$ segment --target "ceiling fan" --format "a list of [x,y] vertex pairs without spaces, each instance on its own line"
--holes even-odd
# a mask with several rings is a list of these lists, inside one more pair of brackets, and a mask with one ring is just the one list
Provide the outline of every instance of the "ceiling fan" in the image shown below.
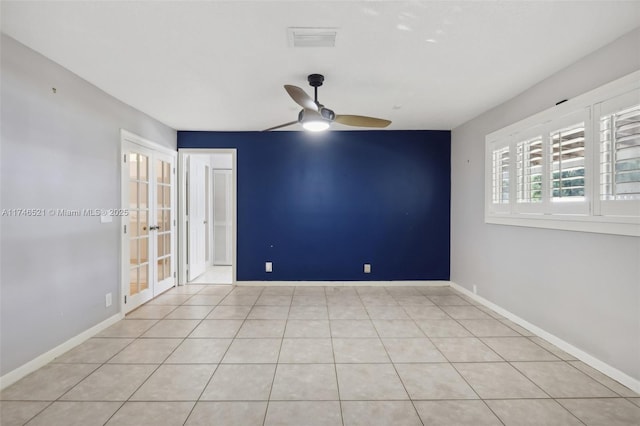
[[269,131],[289,126],[298,123],[302,124],[303,128],[310,131],[320,131],[328,129],[330,125],[334,121],[341,124],[350,126],[382,128],[387,127],[392,121],[377,118],[357,115],[345,115],[335,114],[333,110],[328,109],[318,102],[318,87],[323,85],[324,80],[324,76],[319,74],[312,74],[308,76],[308,82],[314,89],[314,97],[313,99],[302,89],[296,86],[290,85],[285,85],[284,88],[292,99],[304,109],[299,112],[297,121],[293,121],[266,129],[263,131]]

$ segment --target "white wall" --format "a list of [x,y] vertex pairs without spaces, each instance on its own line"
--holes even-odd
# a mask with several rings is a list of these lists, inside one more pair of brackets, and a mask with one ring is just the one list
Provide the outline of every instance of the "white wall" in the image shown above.
[[[117,100],[53,62],[2,34],[1,45],[1,190],[0,205],[1,209],[22,208],[117,208],[120,204],[120,128],[126,129],[172,149],[176,148],[176,131]],[[120,258],[119,221],[101,225],[97,217],[5,217],[1,217],[0,328],[0,376],[7,373],[117,313],[120,305],[119,262]],[[113,306],[105,308],[105,293],[113,293]]]
[[231,170],[233,167],[233,155],[230,153],[216,153],[211,155],[211,167],[214,169],[226,169]]
[[484,157],[485,135],[555,105],[558,101],[573,97],[627,74],[640,69],[640,28],[632,32],[552,76],[507,102],[452,130],[452,167],[451,280],[470,290],[477,285],[479,295],[556,336],[635,379],[640,381],[640,238],[484,224]]

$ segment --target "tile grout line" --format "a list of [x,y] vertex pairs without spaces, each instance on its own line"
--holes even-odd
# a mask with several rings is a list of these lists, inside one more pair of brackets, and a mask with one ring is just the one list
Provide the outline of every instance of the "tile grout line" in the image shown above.
[[[181,341],[157,366],[149,375],[131,394],[123,403],[112,415],[107,422],[120,411],[125,404],[129,402],[140,402],[138,401],[131,401],[131,397],[136,394],[160,368],[161,366],[165,365],[166,362],[181,345],[185,342],[188,337],[204,320],[203,317],[185,337],[180,339]],[[177,305],[172,311],[168,312],[165,316],[161,318],[152,326],[147,330],[141,333],[135,340],[141,339],[145,339],[143,335],[157,325],[161,321],[173,312],[179,307],[184,305]],[[195,293],[190,295],[185,301],[185,302],[190,299],[194,296],[200,293],[203,289]],[[185,420],[190,416],[198,401],[196,401],[190,411]],[[132,365],[130,362],[126,364]],[[214,308],[217,306],[219,305],[215,305]]]
[[[380,335],[379,331],[373,322],[374,321],[370,318],[374,328],[389,360],[400,382],[401,383],[409,401],[414,410],[415,414],[420,422],[424,426],[424,422],[418,411],[412,398],[410,393],[409,393],[403,380],[397,369],[397,368],[390,355]],[[365,306],[365,308],[369,317],[371,316]],[[418,329],[422,332],[422,331],[418,326]],[[385,290],[386,292],[386,287],[383,287]],[[391,295],[392,299],[394,297]]]
[[[189,418],[193,413],[197,405],[201,400],[202,396],[206,390],[225,357],[237,335],[244,324],[249,314],[248,312],[247,315],[238,329],[232,338],[230,342],[207,381],[201,391],[193,406],[187,415],[185,419],[184,424],[186,424]],[[236,306],[234,305],[219,305],[234,291],[233,287],[229,292],[226,293],[218,303],[192,330],[187,337],[193,333],[197,327],[203,323],[208,316],[216,307],[221,306]],[[264,287],[260,292],[261,293],[264,291]],[[201,292],[204,288],[200,290]],[[199,294],[199,292],[195,294]]]
[[[333,358],[334,374],[335,374],[336,386],[338,397],[340,416],[342,426],[344,426],[344,418],[342,400],[340,392],[340,387],[338,377],[337,368],[337,364],[335,356],[335,351],[333,341],[333,333],[331,325],[330,312],[329,307],[327,303],[327,319],[329,327],[329,336],[331,347],[332,354]],[[325,289],[325,298],[326,296],[326,287]]]
[[[421,329],[427,338],[433,345],[440,354],[447,360],[449,365],[455,370],[458,375],[476,395],[479,401],[483,403],[503,426],[505,425],[502,420],[479,394],[476,390],[468,381],[457,369],[454,365],[445,354],[441,351],[439,349],[424,330],[423,331],[416,322],[416,326]],[[456,319],[450,316],[448,312],[443,310],[447,316],[448,316],[454,321],[464,327],[463,325],[459,323]],[[470,330],[466,330],[471,333],[471,335],[477,338]],[[504,359],[500,355],[496,353],[499,358]],[[435,304],[436,302],[431,299],[427,297],[430,300]],[[436,304],[439,308],[441,306]],[[488,349],[492,350],[491,348]]]
[[[429,335],[418,325],[416,321],[412,318],[417,327],[424,333],[426,337],[431,343],[434,347],[443,357],[447,362],[449,366],[451,366],[467,385],[476,395],[481,402],[486,406],[500,423],[504,426],[504,422],[502,420],[480,396],[475,389],[467,380],[453,365],[453,364],[449,359],[437,346],[433,341]],[[452,320],[457,322],[454,318],[450,316],[448,312],[445,311],[431,299],[427,296],[424,296],[433,303],[445,313],[445,315],[449,316]],[[501,358],[499,354],[495,354]],[[414,407],[415,409],[415,402]]]
[[[127,399],[118,410],[115,411],[109,420],[121,409],[126,403],[131,402],[131,397],[137,393],[149,380],[166,362],[175,352],[186,340],[193,332],[205,319],[201,319],[185,337],[180,340],[182,340],[164,359],[157,367],[136,389]],[[195,407],[198,401],[195,401],[184,422],[185,423]],[[184,301],[182,305],[177,306],[184,306],[184,302],[188,301],[190,299],[194,296],[200,293],[201,290],[191,295]],[[161,319],[158,322],[167,317],[170,313],[174,312],[177,308],[168,313]],[[149,329],[149,330],[153,328],[157,323]],[[142,339],[142,335],[138,337]],[[142,333],[145,334],[146,332]]]
[[287,318],[285,321],[285,326],[283,330],[282,338],[280,340],[280,346],[278,350],[278,354],[276,358],[276,362],[271,383],[271,384],[267,398],[266,405],[262,425],[265,426],[267,417],[269,410],[273,389],[275,382],[275,378],[278,371],[279,361],[280,357],[285,334],[288,323],[288,318],[291,308],[293,302],[293,298],[295,293],[295,288],[292,294],[291,302],[288,307],[287,314]]

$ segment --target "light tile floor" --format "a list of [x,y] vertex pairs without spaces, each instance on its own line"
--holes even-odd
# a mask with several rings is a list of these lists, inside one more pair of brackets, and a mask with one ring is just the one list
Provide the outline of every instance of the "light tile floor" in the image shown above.
[[396,425],[640,425],[640,396],[499,315],[447,287],[243,287],[192,285],[173,289],[135,311],[116,324],[0,393],[1,425],[110,425],[226,425]]
[[230,284],[233,282],[232,271],[232,266],[223,266],[218,265],[214,266],[209,266],[204,273],[192,280],[190,284]]

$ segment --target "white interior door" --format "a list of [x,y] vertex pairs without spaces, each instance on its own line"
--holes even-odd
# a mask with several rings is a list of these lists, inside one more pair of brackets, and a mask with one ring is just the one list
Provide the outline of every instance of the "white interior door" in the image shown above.
[[187,182],[188,190],[187,215],[189,248],[188,255],[188,280],[191,281],[206,271],[206,244],[207,240],[206,236],[207,222],[206,197],[206,176],[205,169],[208,163],[207,158],[197,156],[190,156],[188,160],[188,175]]
[[214,265],[232,265],[232,170],[213,170],[213,194],[214,204],[213,209],[214,231]]
[[165,154],[124,139],[122,145],[123,157],[122,180],[122,204],[130,213],[123,217],[122,239],[124,312],[128,312],[173,286],[176,282],[175,269],[175,155]]
[[163,154],[157,153],[153,157],[154,163],[153,186],[155,187],[152,193],[155,198],[155,207],[151,212],[156,214],[153,221],[155,228],[152,232],[152,242],[155,242],[155,279],[154,296],[174,286],[176,282],[175,263],[175,227],[176,223],[175,216],[175,157]]

